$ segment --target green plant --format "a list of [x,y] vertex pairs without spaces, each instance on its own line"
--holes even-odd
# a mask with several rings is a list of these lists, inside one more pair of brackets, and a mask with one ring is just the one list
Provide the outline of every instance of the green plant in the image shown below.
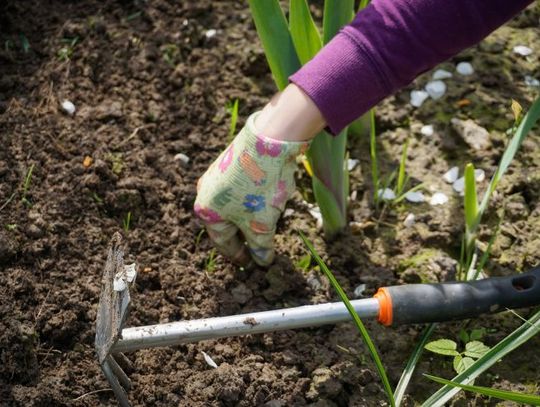
[[131,224],[131,220],[132,216],[131,211],[128,211],[128,212],[123,220],[123,229],[126,233],[129,232]]
[[474,174],[474,166],[468,163],[465,169],[465,195],[464,200],[466,231],[462,242],[461,257],[459,275],[460,279],[470,279],[478,275],[481,270],[476,270],[477,250],[476,238],[479,224],[481,223],[482,217],[489,204],[490,199],[499,182],[507,170],[510,164],[526,136],[540,117],[540,97],[538,97],[525,115],[521,120],[521,108],[516,106],[517,102],[513,101],[512,108],[515,117],[514,130],[513,135],[504,152],[498,167],[489,184],[480,204],[478,203],[476,182]]
[[460,334],[465,346],[464,351],[457,351],[458,345],[455,341],[448,339],[441,339],[427,343],[425,349],[438,354],[453,357],[453,368],[458,374],[461,373],[474,363],[475,359],[482,357],[490,348],[477,339],[470,339],[474,337],[472,332],[470,336],[463,330]]
[[228,102],[226,106],[226,108],[230,115],[230,122],[228,135],[228,139],[229,143],[234,137],[236,133],[236,129],[238,117],[239,100],[235,98],[234,102]]
[[175,66],[177,58],[179,53],[179,49],[177,45],[175,44],[166,44],[162,46],[162,56],[164,61],[169,65],[173,67]]
[[[258,34],[263,46],[269,66],[277,86],[281,90],[287,86],[289,76],[315,55],[321,47],[329,41],[337,33],[340,28],[352,19],[354,0],[326,0],[324,4],[322,36],[314,22],[306,0],[289,0],[289,20],[287,21],[278,0],[248,0]],[[307,154],[309,165],[313,172],[312,181],[314,195],[322,214],[325,235],[330,238],[339,233],[347,224],[346,216],[348,192],[348,175],[345,158],[347,134],[347,128],[333,138],[324,131],[315,137]]]
[[211,273],[215,270],[216,264],[216,249],[214,248],[212,249],[211,249],[207,258],[205,262],[205,269],[207,273]]
[[18,225],[16,224],[5,224],[5,229],[9,231],[13,231],[17,229]]
[[299,232],[301,239],[319,266],[320,270],[323,272],[330,282],[332,286],[346,307],[353,320],[355,325],[368,349],[371,356],[374,362],[391,406],[396,406],[395,402],[394,395],[385,370],[379,355],[369,334],[363,323],[353,307],[345,293],[333,274],[328,268],[311,243],[307,239],[303,233]]
[[519,403],[523,403],[536,406],[540,405],[540,396],[530,394],[526,394],[496,389],[480,386],[466,385],[458,383],[438,377],[426,374],[424,374],[425,377],[438,383],[459,388],[487,396],[509,401],[514,401]]
[[62,61],[65,61],[70,60],[73,55],[75,45],[77,44],[79,39],[78,37],[73,37],[75,38],[63,38],[61,41],[64,45],[57,53],[58,58]]
[[311,261],[312,257],[309,253],[301,257],[295,264],[295,266],[305,272],[309,271],[311,265]]
[[24,181],[22,187],[21,201],[25,204],[29,206],[31,205],[31,204],[27,198],[27,194],[31,184],[32,176],[34,168],[34,164],[32,164],[29,168],[25,176]]

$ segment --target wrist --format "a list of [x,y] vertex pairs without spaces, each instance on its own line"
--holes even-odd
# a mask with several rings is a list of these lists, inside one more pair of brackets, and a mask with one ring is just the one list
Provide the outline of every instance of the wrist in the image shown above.
[[320,111],[311,99],[296,85],[290,83],[284,91],[279,93],[274,96],[257,117],[255,124],[258,133],[272,139],[284,141],[309,141],[327,125]]

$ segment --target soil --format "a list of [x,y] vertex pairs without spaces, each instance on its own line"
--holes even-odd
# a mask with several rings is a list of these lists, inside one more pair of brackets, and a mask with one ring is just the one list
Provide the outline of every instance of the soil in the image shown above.
[[[527,109],[538,89],[525,86],[524,75],[539,77],[540,8],[535,4],[483,42],[441,66],[453,72],[445,97],[414,110],[409,103],[409,91],[425,85],[430,72],[376,108],[382,173],[387,175],[397,166],[403,141],[409,139],[407,170],[413,181],[425,181],[429,191],[441,190],[451,198],[445,206],[405,203],[374,212],[366,137],[350,137],[350,156],[362,160],[351,174],[351,191],[350,220],[357,223],[337,241],[325,242],[302,201],[311,194],[307,176],[302,172],[298,191],[289,204],[295,213],[280,221],[277,237],[278,260],[270,269],[240,270],[218,255],[210,268],[211,246],[192,213],[196,180],[226,145],[229,122],[226,103],[239,98],[241,122],[262,105],[275,90],[246,5],[240,2],[95,1],[5,1],[0,4],[0,303],[0,401],[2,406],[112,406],[116,403],[96,361],[93,344],[96,309],[108,243],[114,232],[123,230],[131,258],[138,260],[140,269],[128,325],[133,326],[286,307],[337,300],[325,279],[316,270],[304,271],[297,264],[306,252],[294,230],[302,230],[314,243],[350,296],[359,284],[365,284],[367,297],[382,285],[454,279],[462,231],[461,198],[440,178],[449,167],[471,161],[491,177],[502,153],[513,118],[509,107],[512,97]],[[136,406],[386,406],[384,393],[367,353],[351,323],[342,325],[225,339],[132,353],[130,400]],[[504,208],[505,213],[487,269],[493,276],[522,271],[540,263],[540,136],[536,128],[526,139],[489,208],[479,240],[486,244]],[[539,340],[537,336],[479,378],[478,384],[538,393]],[[385,328],[367,321],[394,386],[423,327]],[[488,329],[483,342],[492,346],[522,322],[508,312],[462,323],[440,324],[434,337],[457,338],[460,327]],[[445,358],[425,353],[410,388],[405,405],[415,405],[438,388],[420,373],[452,377],[451,364]],[[471,119],[490,132],[489,146],[479,152],[465,143],[450,123],[451,118]],[[496,401],[461,393],[451,405],[495,405]],[[471,61],[476,73],[466,78],[455,74],[454,67],[458,61]],[[512,53],[513,45],[528,45],[535,51],[527,58]],[[68,98],[78,109],[71,117],[59,105]],[[407,229],[402,221],[409,212],[416,213],[416,224]],[[419,131],[423,124],[434,124],[434,136],[423,136]],[[215,369],[206,364],[202,350],[220,366]],[[191,158],[187,164],[174,157],[180,152]],[[532,310],[520,311],[525,318]]]

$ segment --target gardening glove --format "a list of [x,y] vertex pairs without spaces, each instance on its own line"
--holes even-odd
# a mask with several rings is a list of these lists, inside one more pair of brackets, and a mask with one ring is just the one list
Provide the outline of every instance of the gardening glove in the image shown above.
[[[204,223],[210,238],[218,250],[238,264],[245,266],[250,262],[250,256],[258,265],[265,266],[270,265],[274,258],[274,249],[273,240],[278,219],[295,187],[294,174],[296,167],[296,157],[306,151],[309,146],[308,142],[293,142],[274,140],[257,133],[254,124],[257,112],[249,117],[245,126],[233,141],[200,178],[197,187],[197,196],[194,207],[195,213]],[[245,240],[249,253],[246,249]]]

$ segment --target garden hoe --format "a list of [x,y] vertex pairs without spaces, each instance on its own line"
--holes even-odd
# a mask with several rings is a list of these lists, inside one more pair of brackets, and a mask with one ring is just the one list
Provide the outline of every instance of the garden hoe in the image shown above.
[[[350,316],[343,303],[337,302],[237,315],[176,322],[147,326],[124,328],[130,302],[129,286],[134,282],[136,275],[136,264],[124,265],[121,235],[117,233],[112,239],[104,272],[97,319],[95,344],[100,365],[121,406],[130,406],[126,391],[131,387],[130,380],[120,366],[131,364],[122,353],[141,349],[190,343],[211,339],[333,324],[350,320]],[[540,266],[528,272],[514,276],[490,278],[469,282],[454,282],[435,284],[415,284],[380,288],[373,298],[360,299],[350,302],[361,318],[377,317],[379,322],[387,326],[400,324],[438,322],[471,318],[484,314],[540,304]]]

